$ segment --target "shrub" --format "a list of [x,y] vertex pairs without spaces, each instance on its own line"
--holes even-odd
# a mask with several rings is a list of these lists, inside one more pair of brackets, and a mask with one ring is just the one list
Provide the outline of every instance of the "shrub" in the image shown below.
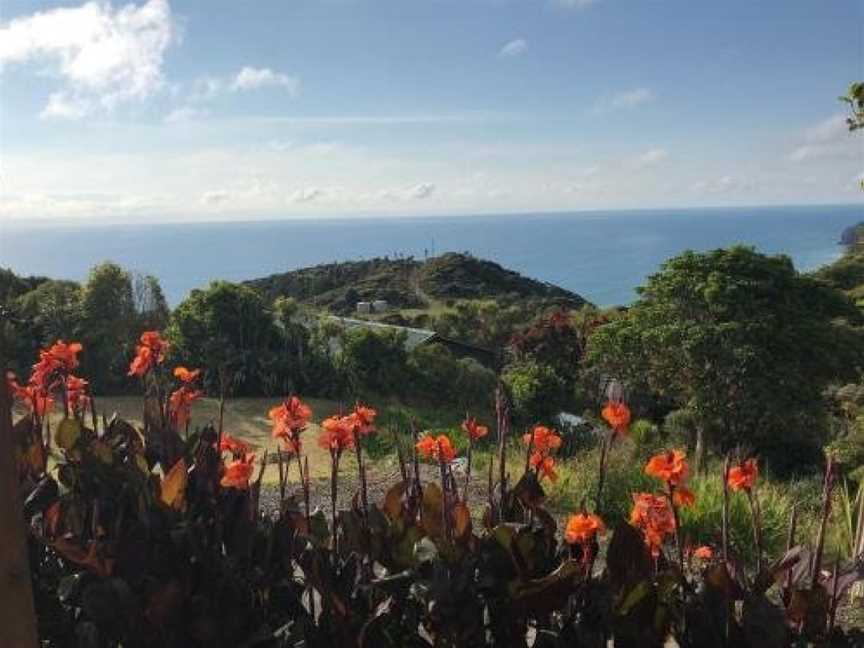
[[509,365],[501,376],[511,395],[515,417],[523,424],[540,421],[549,421],[553,415],[560,411],[566,395],[565,384],[551,367],[539,363],[533,360],[524,360]]

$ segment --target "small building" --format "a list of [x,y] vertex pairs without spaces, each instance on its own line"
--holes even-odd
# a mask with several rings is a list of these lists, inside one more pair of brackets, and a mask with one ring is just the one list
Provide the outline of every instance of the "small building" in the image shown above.
[[358,301],[356,304],[356,312],[360,314],[370,314],[372,311],[372,304],[367,301]]
[[372,302],[372,311],[375,313],[386,313],[389,309],[389,305],[387,301],[379,299]]

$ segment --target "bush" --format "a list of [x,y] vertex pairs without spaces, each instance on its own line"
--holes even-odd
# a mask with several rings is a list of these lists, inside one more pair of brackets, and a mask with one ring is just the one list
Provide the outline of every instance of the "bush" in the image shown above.
[[550,421],[553,415],[560,411],[566,396],[566,385],[551,367],[539,363],[533,360],[525,360],[508,365],[502,376],[502,380],[508,389],[512,399],[514,416],[523,424],[545,421]]

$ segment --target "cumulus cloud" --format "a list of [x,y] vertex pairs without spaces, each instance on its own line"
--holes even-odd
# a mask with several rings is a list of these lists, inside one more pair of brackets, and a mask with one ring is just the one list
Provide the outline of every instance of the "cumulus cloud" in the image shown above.
[[656,95],[651,89],[643,87],[638,87],[615,94],[611,96],[599,99],[595,104],[595,112],[606,112],[624,109],[630,109],[656,100]]
[[525,53],[528,48],[528,41],[522,38],[517,38],[506,43],[499,51],[498,56],[504,58],[510,58],[517,57]]
[[657,164],[665,160],[669,157],[668,150],[661,148],[655,148],[644,152],[636,156],[633,161],[635,166],[638,168],[646,168]]
[[284,74],[275,72],[269,68],[256,68],[244,66],[236,75],[231,82],[230,87],[231,91],[242,91],[258,89],[266,87],[284,87],[291,95],[296,94],[299,88],[299,81],[297,78],[288,76]]
[[141,5],[129,4],[115,9],[110,2],[89,2],[79,7],[54,9],[17,18],[0,25],[0,66],[38,64],[45,66],[62,81],[62,87],[51,94],[41,115],[46,118],[76,119],[97,111],[109,111],[123,103],[147,98],[162,88],[164,83],[163,64],[166,50],[177,39],[177,29],[167,0],[149,0]]
[[409,189],[409,196],[415,199],[424,199],[430,196],[435,191],[435,185],[431,183],[421,183]]
[[436,186],[432,183],[425,182],[406,187],[389,188],[378,191],[376,195],[378,199],[393,200],[422,200],[428,198],[434,193]]

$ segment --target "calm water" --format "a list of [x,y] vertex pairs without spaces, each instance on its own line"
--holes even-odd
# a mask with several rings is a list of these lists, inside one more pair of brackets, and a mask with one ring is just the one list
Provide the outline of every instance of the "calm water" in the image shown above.
[[842,251],[837,242],[843,228],[864,219],[864,206],[841,206],[623,211],[389,219],[370,219],[154,225],[71,226],[37,226],[0,224],[0,265],[21,273],[82,280],[95,262],[111,259],[128,268],[157,275],[170,302],[176,305],[189,291],[214,279],[242,280],[319,263],[400,254],[423,258],[424,254],[463,250],[498,262],[521,273],[571,289],[599,305],[624,304],[635,298],[634,289],[666,259],[687,249],[705,250],[743,242],[767,253],[786,253],[801,271],[833,261]]

